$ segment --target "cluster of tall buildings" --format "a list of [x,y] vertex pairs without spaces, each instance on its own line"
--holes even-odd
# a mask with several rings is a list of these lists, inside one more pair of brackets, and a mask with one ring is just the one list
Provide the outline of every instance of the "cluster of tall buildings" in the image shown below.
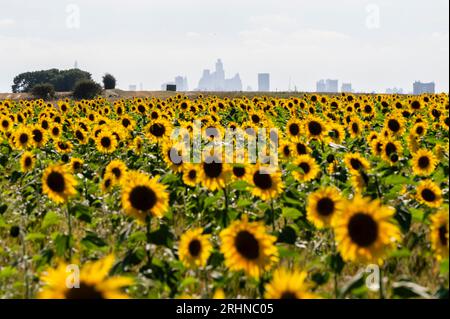
[[426,93],[429,93],[434,94],[435,92],[435,82],[423,83],[419,81],[417,81],[413,83],[413,93],[414,95],[418,95]]
[[338,92],[338,80],[326,79],[327,80],[321,79],[323,80],[319,80],[316,84],[316,92],[323,93],[334,93]]
[[225,71],[221,59],[218,59],[215,65],[215,69],[212,73],[209,69],[205,69],[201,78],[198,85],[197,91],[242,91],[242,82],[239,73],[235,74],[232,78],[225,78]]

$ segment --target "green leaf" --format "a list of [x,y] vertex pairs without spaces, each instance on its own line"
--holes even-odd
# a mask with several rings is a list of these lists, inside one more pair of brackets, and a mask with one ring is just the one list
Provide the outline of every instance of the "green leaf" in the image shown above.
[[278,237],[278,242],[282,243],[293,244],[291,245],[295,244],[297,237],[296,231],[291,227],[289,226],[287,226],[283,228]]
[[47,237],[44,234],[36,232],[37,233],[29,233],[25,238],[25,240],[32,241],[41,241],[45,239]]
[[294,208],[290,207],[283,207],[282,210],[282,216],[286,218],[290,218],[295,220],[303,215],[300,211]]
[[45,216],[43,219],[41,226],[43,230],[44,230],[51,226],[56,225],[60,222],[61,218],[59,214],[53,211],[49,211]]
[[365,280],[364,271],[360,271],[353,277],[341,288],[340,293],[340,297],[343,298],[349,293],[353,291],[351,290],[362,288],[365,284]]
[[58,233],[55,237],[54,241],[55,247],[55,251],[58,256],[64,256],[66,251],[69,249],[71,241],[71,239],[68,235],[60,234]]
[[240,198],[239,199],[237,202],[237,207],[241,208],[250,206],[254,203],[250,199]]
[[447,258],[443,260],[442,260],[440,264],[440,271],[441,275],[445,276],[448,275],[449,271],[449,259]]
[[86,248],[91,249],[99,248],[107,246],[107,243],[102,239],[95,234],[93,233],[89,233],[81,240],[81,244],[86,247]]
[[384,182],[389,185],[409,184],[411,183],[411,180],[409,178],[399,175],[394,175],[392,174],[385,178]]
[[92,217],[90,213],[89,207],[81,204],[78,204],[70,208],[70,213],[75,216],[76,216],[76,218],[82,221],[89,223],[91,222]]

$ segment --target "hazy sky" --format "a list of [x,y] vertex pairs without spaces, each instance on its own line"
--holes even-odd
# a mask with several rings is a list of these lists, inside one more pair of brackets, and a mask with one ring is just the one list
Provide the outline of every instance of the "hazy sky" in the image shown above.
[[449,91],[449,0],[443,0],[269,0],[146,0],[39,0],[0,0],[0,92],[10,92],[13,76],[25,71],[52,68],[72,68],[76,59],[80,68],[91,72],[95,80],[100,81],[103,73],[110,72],[116,76],[120,88],[127,89],[129,85],[143,83],[144,89],[158,90],[163,82],[170,81],[177,75],[187,75],[190,89],[196,88],[203,69],[213,67],[217,58],[222,58],[227,76],[231,77],[239,71],[245,88],[249,85],[257,89],[257,72],[270,72],[272,78],[271,89],[286,90],[291,77],[291,87],[309,91],[315,90],[315,82],[321,78],[333,78],[352,83],[355,90],[384,92],[388,87],[401,87],[411,92],[413,80],[436,81],[438,91]]

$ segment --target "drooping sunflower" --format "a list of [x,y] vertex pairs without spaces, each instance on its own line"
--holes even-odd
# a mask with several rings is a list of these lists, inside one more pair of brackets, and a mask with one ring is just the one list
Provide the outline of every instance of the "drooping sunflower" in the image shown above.
[[149,215],[160,218],[168,211],[168,195],[166,191],[166,187],[162,184],[158,182],[157,178],[151,178],[145,174],[133,171],[126,174],[126,179],[123,184],[122,197],[122,206],[126,213],[137,218],[140,221],[144,222]]
[[366,171],[370,169],[370,165],[369,163],[361,154],[357,153],[349,153],[344,156],[344,161],[347,167],[352,174],[359,174],[361,170]]
[[392,248],[396,241],[400,240],[400,231],[397,225],[391,221],[396,210],[391,207],[382,205],[379,200],[373,200],[357,196],[346,204],[343,213],[333,220],[333,226],[335,233],[335,239],[339,250],[344,260],[349,261],[356,261],[382,263],[383,258],[388,250]]
[[259,277],[264,272],[270,270],[273,265],[278,261],[278,251],[275,245],[276,237],[268,234],[264,224],[260,222],[249,222],[245,215],[241,220],[237,220],[231,223],[229,227],[221,231],[220,236],[221,243],[220,250],[224,255],[225,259],[225,264],[231,271],[238,271],[242,270],[248,275],[252,277]]
[[314,158],[309,155],[302,155],[297,157],[293,163],[297,168],[291,173],[297,181],[302,182],[308,182],[316,178],[320,172],[320,167],[317,163]]
[[258,197],[265,201],[277,198],[281,193],[283,189],[283,183],[281,177],[281,173],[278,169],[258,164],[255,164],[247,176],[247,181],[252,187],[251,191],[253,195]]
[[437,164],[437,160],[434,154],[429,150],[425,149],[421,149],[412,155],[412,166],[414,174],[421,176],[428,176],[432,174]]
[[117,140],[115,136],[108,131],[104,130],[100,132],[95,140],[96,144],[97,150],[102,153],[111,153],[115,151],[117,147]]
[[75,179],[68,171],[67,166],[57,165],[53,165],[46,168],[43,174],[42,181],[43,193],[47,195],[50,199],[57,203],[63,203],[76,194],[76,190],[75,187],[77,183]]
[[334,218],[342,212],[344,203],[341,195],[338,189],[334,187],[326,187],[312,193],[308,197],[307,212],[307,216],[308,220],[312,222],[317,228],[321,228],[328,227],[332,224],[332,219]]
[[120,289],[132,285],[133,281],[131,277],[117,276],[109,277],[108,275],[113,265],[115,259],[113,255],[108,256],[95,262],[89,262],[83,265],[79,273],[79,282],[76,282],[76,278],[73,273],[74,281],[70,282],[70,272],[67,271],[69,265],[64,262],[60,262],[56,268],[48,268],[41,276],[41,282],[43,282],[43,286],[38,294],[38,298],[43,299],[124,299],[128,298],[127,294],[123,293]]
[[21,171],[23,172],[27,172],[32,170],[34,166],[35,162],[35,155],[32,153],[28,151],[27,151],[23,153],[20,160]]
[[114,179],[113,180],[114,184],[121,184],[121,183],[124,179],[128,169],[126,165],[123,161],[119,160],[113,160],[107,165],[105,170],[105,174],[110,174],[112,175]]
[[430,236],[432,247],[437,259],[441,260],[449,257],[449,214],[448,209],[440,209],[437,213],[433,214],[430,218],[431,222],[431,229]]
[[433,208],[439,208],[443,201],[442,195],[442,191],[439,186],[430,180],[423,180],[418,184],[416,192],[416,199],[421,203]]
[[198,228],[189,230],[181,236],[179,246],[179,257],[185,266],[190,268],[201,267],[205,267],[212,250],[212,245],[210,241],[211,235],[207,234],[203,234],[203,228]]
[[314,294],[309,292],[310,286],[305,282],[307,277],[307,273],[303,271],[296,270],[290,271],[284,268],[280,268],[274,271],[273,277],[270,283],[266,284],[265,289],[265,299],[313,299],[317,298]]
[[188,163],[183,165],[183,174],[182,178],[184,183],[189,186],[194,187],[198,185],[200,181],[200,167],[199,165],[193,164]]

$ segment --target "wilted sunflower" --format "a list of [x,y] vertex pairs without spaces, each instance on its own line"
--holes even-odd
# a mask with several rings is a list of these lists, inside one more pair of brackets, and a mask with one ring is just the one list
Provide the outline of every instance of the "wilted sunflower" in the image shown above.
[[278,260],[278,251],[275,245],[276,237],[270,235],[266,233],[266,229],[264,224],[260,222],[249,222],[245,215],[241,220],[237,220],[231,223],[229,227],[221,231],[220,236],[221,244],[220,251],[224,254],[225,260],[225,264],[231,271],[238,271],[242,270],[251,277],[258,277],[264,272],[269,270]]
[[440,207],[443,201],[442,195],[442,191],[437,184],[430,180],[424,180],[419,183],[417,188],[416,195],[416,199],[421,203],[433,208],[437,208]]
[[307,216],[308,220],[312,222],[317,228],[321,228],[330,226],[333,218],[334,218],[342,212],[343,207],[344,203],[339,190],[334,187],[326,187],[308,195]]
[[204,160],[201,164],[201,171],[200,169],[201,177],[201,182],[204,187],[212,191],[225,187],[226,182],[229,176],[228,166],[224,162],[223,164],[221,159],[217,156],[213,155],[207,155]]
[[113,160],[107,165],[105,170],[105,174],[110,174],[112,175],[114,179],[113,180],[114,184],[121,184],[121,183],[124,179],[128,168],[124,162],[120,160]]
[[[120,290],[124,287],[129,286],[134,282],[131,278],[122,276],[109,277],[108,275],[114,263],[114,256],[110,255],[100,260],[87,263],[81,267],[79,275],[79,281],[78,286],[75,280],[67,286],[71,275],[75,278],[75,274],[68,272],[68,264],[62,262],[55,268],[51,268],[44,272],[40,278],[43,285],[38,294],[38,298],[43,299],[125,299],[129,297]],[[69,287],[73,284],[73,288]]]
[[293,164],[296,168],[292,173],[295,179],[300,182],[308,182],[316,178],[320,172],[320,167],[317,163],[314,158],[308,155],[302,155],[297,157]]
[[212,250],[212,244],[210,243],[210,239],[211,235],[203,234],[203,228],[198,228],[189,230],[181,236],[179,246],[179,257],[185,266],[190,268],[201,267],[205,267]]
[[265,299],[314,299],[318,297],[308,291],[311,288],[305,282],[307,277],[307,273],[303,271],[296,270],[290,271],[284,268],[281,268],[274,271],[273,277],[270,283],[266,284],[265,289]]
[[270,167],[262,166],[257,163],[251,170],[247,176],[249,184],[253,186],[252,189],[252,194],[260,198],[264,201],[274,199],[278,197],[281,193],[283,189],[283,183],[281,177],[281,173],[278,169]]
[[392,248],[395,242],[400,239],[400,232],[398,226],[391,222],[396,209],[387,206],[383,206],[378,200],[356,196],[353,200],[345,204],[344,212],[333,220],[333,226],[335,233],[335,239],[339,250],[344,260],[349,261],[356,261],[382,263],[383,259],[387,250]]
[[189,186],[194,187],[198,185],[200,181],[200,166],[195,164],[184,164],[183,167],[183,174],[182,178],[184,183]]
[[145,221],[147,216],[149,215],[161,218],[168,211],[168,195],[166,191],[166,187],[158,182],[156,178],[151,178],[144,174],[137,172],[129,172],[126,177],[126,179],[123,184],[122,197],[122,205],[126,213],[135,217],[139,220],[143,222]]
[[28,152],[24,152],[20,160],[21,171],[23,172],[27,172],[32,170],[34,166],[35,161],[35,157],[33,153],[26,151]]
[[108,131],[104,130],[100,132],[95,140],[96,144],[97,150],[102,153],[111,153],[115,151],[118,143],[117,142],[116,137]]
[[68,200],[68,198],[73,196],[77,193],[75,187],[77,183],[74,177],[70,174],[65,166],[59,165],[54,165],[46,168],[43,174],[42,181],[43,193],[47,195],[50,199],[57,203],[62,203]]
[[370,165],[368,161],[358,153],[349,153],[344,156],[344,161],[347,167],[352,174],[359,174],[361,170],[362,171],[366,171],[370,169]]
[[430,151],[426,149],[421,149],[412,155],[412,166],[414,174],[421,176],[428,176],[432,174],[437,164],[437,160],[434,154]]
[[433,214],[430,218],[431,222],[431,229],[430,236],[432,247],[435,253],[438,260],[441,260],[449,257],[449,213],[448,209],[440,209],[437,213]]

